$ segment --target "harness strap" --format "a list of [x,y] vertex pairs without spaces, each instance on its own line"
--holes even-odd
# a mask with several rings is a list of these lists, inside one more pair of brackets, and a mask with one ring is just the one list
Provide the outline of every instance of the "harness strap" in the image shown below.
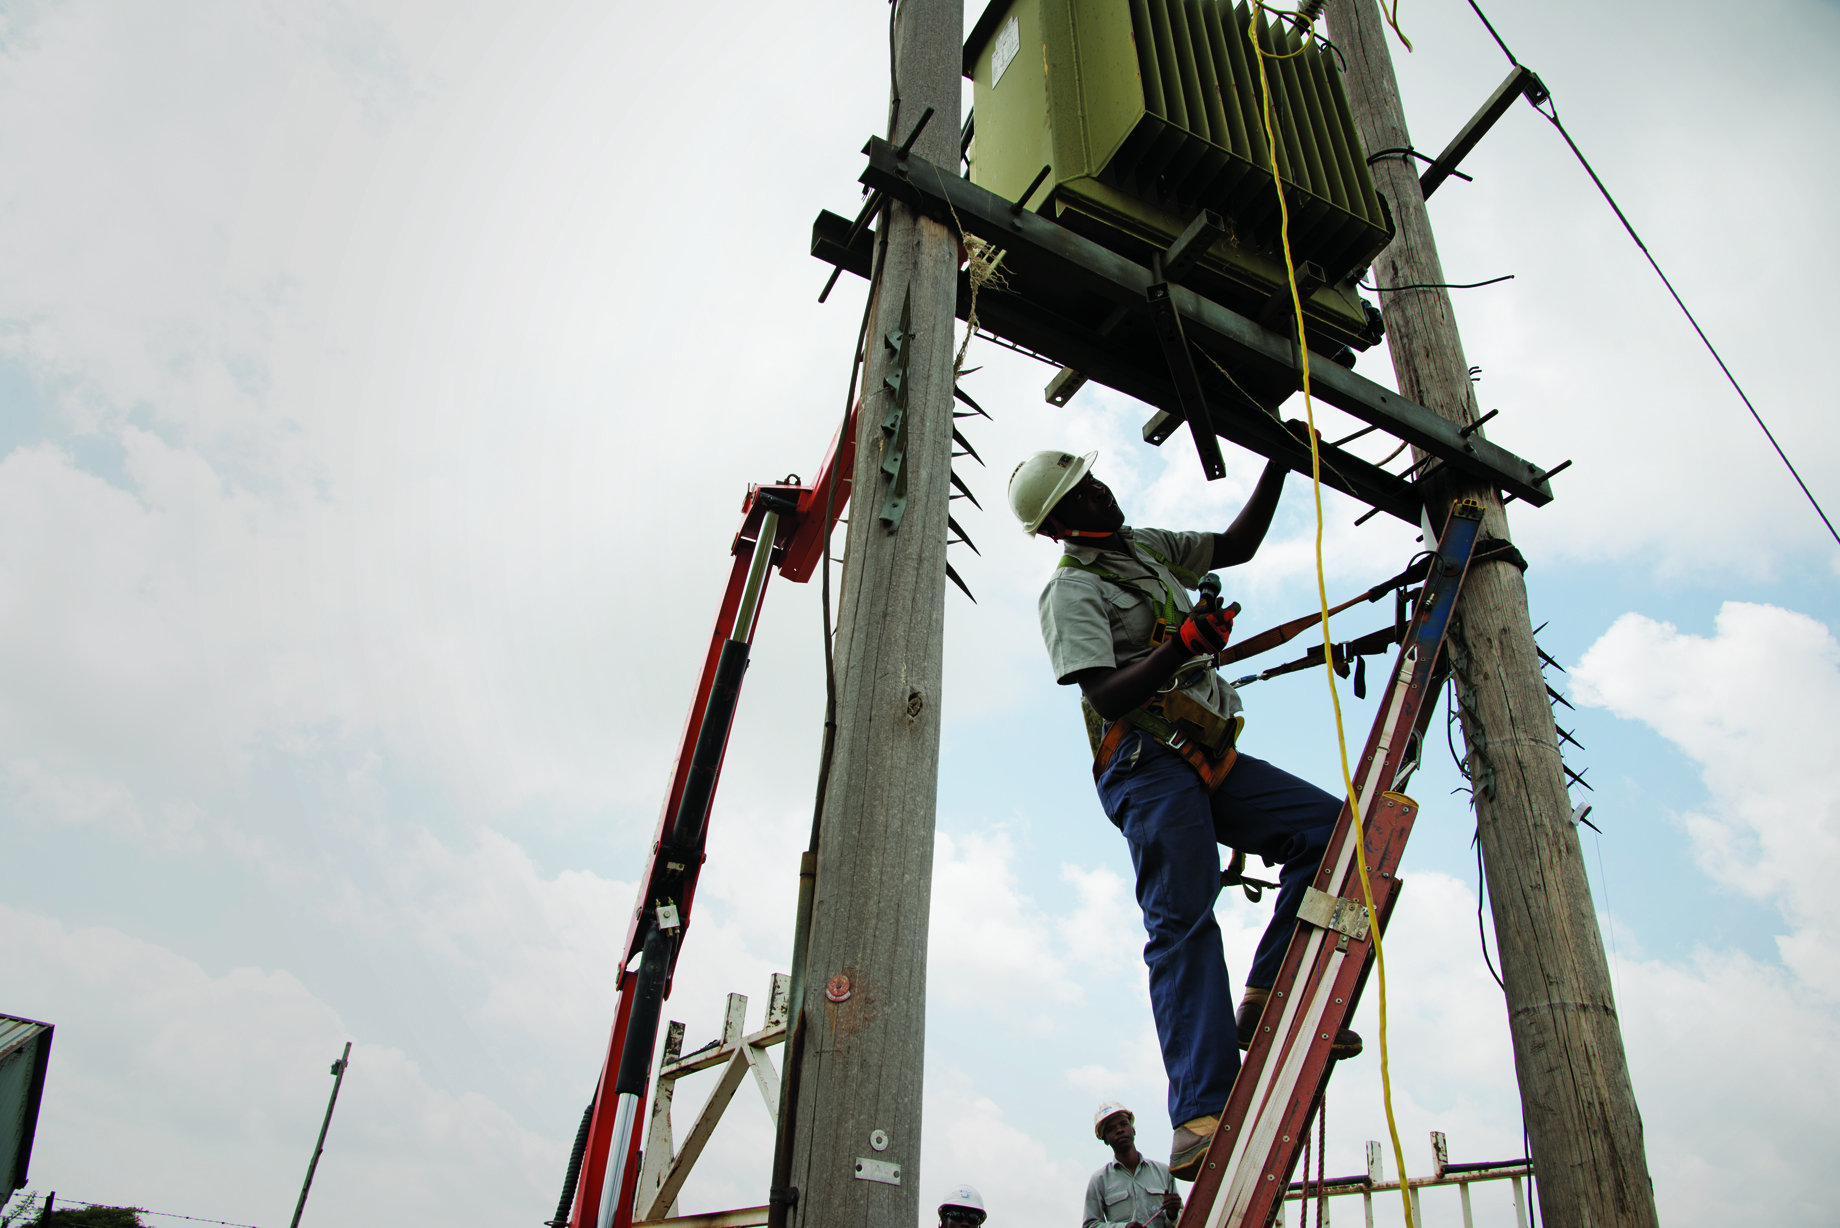
[[1179,692],[1161,695],[1107,725],[1086,700],[1081,701],[1094,751],[1094,780],[1112,763],[1126,735],[1135,728],[1176,753],[1195,770],[1211,794],[1219,787],[1237,760],[1236,740],[1241,718],[1221,718]]
[[[1157,578],[1165,591],[1166,600],[1160,600],[1138,584],[1101,567],[1096,563],[1088,563],[1063,553],[1056,568],[1072,568],[1108,581],[1148,601],[1155,612],[1164,632],[1170,631],[1181,624],[1182,614],[1175,590],[1159,574]],[[1193,588],[1199,585],[1200,577],[1193,572],[1173,563],[1151,546],[1141,543],[1127,543],[1132,552],[1140,548],[1186,587]],[[1153,643],[1160,642],[1161,635],[1153,635]]]
[[[1218,760],[1211,759],[1201,744],[1193,739],[1187,739],[1175,744],[1156,738],[1183,759],[1196,773],[1210,795],[1218,789],[1237,762],[1238,751],[1230,745]],[[1093,768],[1096,781],[1117,755],[1127,734],[1135,727],[1156,736],[1139,718],[1141,708],[1110,724],[1099,745]]]

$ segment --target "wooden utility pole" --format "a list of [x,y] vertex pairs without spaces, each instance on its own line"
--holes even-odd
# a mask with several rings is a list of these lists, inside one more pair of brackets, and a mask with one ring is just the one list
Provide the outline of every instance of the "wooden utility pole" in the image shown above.
[[[881,266],[868,330],[836,647],[838,726],[823,815],[798,1035],[801,1044],[786,1062],[793,1131],[788,1185],[799,1190],[788,1220],[799,1228],[911,1228],[918,1220],[927,944],[939,745],[958,239],[948,227],[894,202],[882,214]],[[929,106],[934,112],[912,149],[936,166],[953,167],[958,159],[962,0],[903,0],[896,12],[890,140],[904,141]],[[882,513],[904,482],[905,506],[892,530]],[[884,466],[899,454],[905,466],[891,479]],[[898,353],[886,340],[908,323]],[[901,388],[887,386],[891,359]]]
[[[1523,576],[1513,565],[1496,561],[1471,569],[1451,637],[1488,886],[1503,972],[1518,1081],[1537,1174],[1541,1212],[1549,1228],[1651,1228],[1657,1220],[1639,1113],[1628,1072],[1608,970],[1570,803],[1547,693],[1536,655]],[[1460,424],[1474,423],[1479,413],[1414,162],[1406,155],[1383,156],[1374,165],[1375,184],[1391,203],[1398,234],[1372,266],[1384,312],[1390,352],[1402,394]],[[1345,82],[1357,125],[1369,151],[1402,150],[1412,147],[1376,0],[1328,0],[1330,36],[1347,59]],[[1484,531],[1506,540],[1509,527],[1496,490],[1453,480],[1437,497],[1475,497],[1485,505]],[[1384,286],[1439,286],[1388,293]]]

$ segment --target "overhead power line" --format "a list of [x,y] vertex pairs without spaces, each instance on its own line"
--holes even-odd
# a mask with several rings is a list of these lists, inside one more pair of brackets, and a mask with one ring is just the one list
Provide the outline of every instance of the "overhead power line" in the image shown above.
[[[1566,129],[1549,94],[1545,107],[1534,103],[1534,109],[1553,125],[1663,284],[1725,376],[1836,542],[1840,545],[1840,534],[1827,514],[1719,352],[1607,187]],[[1475,0],[1467,1],[1509,61],[1518,67],[1520,62]]]
[[[153,1211],[142,1208],[132,1208],[137,1215],[146,1215],[199,1222],[216,1225],[223,1225],[227,1228],[257,1228],[257,1226],[241,1224],[232,1222],[173,1213]],[[75,1205],[89,1207],[108,1207],[113,1208],[116,1204],[103,1204],[67,1198],[60,1201]]]

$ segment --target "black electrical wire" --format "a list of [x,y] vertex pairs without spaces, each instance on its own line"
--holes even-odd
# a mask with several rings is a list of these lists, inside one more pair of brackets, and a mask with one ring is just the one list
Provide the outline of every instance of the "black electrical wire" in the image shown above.
[[[821,589],[821,610],[826,691],[826,711],[810,843],[811,852],[816,852],[833,756],[837,723],[837,700],[831,608],[831,557],[830,540],[834,525],[837,489],[845,478],[835,466],[827,483]],[[848,437],[856,397],[857,381],[866,357],[865,347],[869,326],[881,280],[888,242],[887,216],[885,211],[880,226],[880,246],[856,341],[843,416],[838,435],[838,453],[833,465],[841,464],[844,440]]]
[[1531,1228],[1539,1228],[1538,1206],[1535,1194],[1535,1182],[1537,1178],[1537,1170],[1534,1164],[1530,1139],[1525,1117],[1525,1107],[1522,1103],[1524,1156],[1528,1158],[1528,1181],[1527,1192],[1528,1206]]
[[[1535,104],[1534,109],[1554,126],[1659,278],[1725,376],[1836,542],[1840,545],[1840,534],[1716,348],[1606,186],[1573,139],[1558,116],[1555,102],[1549,96],[1545,107]],[[1475,0],[1469,0],[1470,5],[1509,60],[1519,68],[1520,63]]]
[[1485,880],[1483,864],[1483,856],[1478,828],[1474,843],[1476,847],[1478,874],[1477,920],[1479,939],[1486,966],[1501,990],[1505,993],[1505,982],[1494,966],[1489,953],[1483,919]]
[[1469,0],[1470,6],[1475,12],[1504,54],[1516,67],[1520,67],[1520,63],[1475,0]]
[[1434,288],[1457,289],[1478,288],[1514,279],[1516,275],[1509,274],[1474,283],[1415,283],[1406,285],[1385,287],[1377,286],[1368,286],[1363,283],[1357,283],[1362,288],[1374,292],[1399,292],[1408,290]]
[[129,1209],[140,1215],[149,1215],[167,1218],[172,1218],[217,1225],[224,1225],[228,1228],[255,1228],[255,1226],[201,1217],[197,1217],[175,1213],[151,1211],[143,1208],[118,1208],[110,1204],[104,1204],[69,1198],[62,1198],[61,1202],[89,1208],[118,1209]]
[[887,138],[892,141],[897,130],[901,100],[896,49],[897,18],[898,0],[889,0],[890,13],[888,30],[889,52],[889,68],[891,89],[888,119]]

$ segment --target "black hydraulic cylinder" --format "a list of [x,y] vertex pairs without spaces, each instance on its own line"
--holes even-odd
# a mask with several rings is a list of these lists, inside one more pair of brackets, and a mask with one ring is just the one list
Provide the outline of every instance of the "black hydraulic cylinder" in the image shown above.
[[635,996],[624,1041],[617,1079],[613,1090],[616,1095],[643,1095],[648,1088],[665,981],[671,956],[672,935],[654,923],[648,933],[636,979]]
[[670,838],[673,845],[682,850],[692,849],[700,843],[749,657],[750,644],[738,639],[728,639],[723,644]]

